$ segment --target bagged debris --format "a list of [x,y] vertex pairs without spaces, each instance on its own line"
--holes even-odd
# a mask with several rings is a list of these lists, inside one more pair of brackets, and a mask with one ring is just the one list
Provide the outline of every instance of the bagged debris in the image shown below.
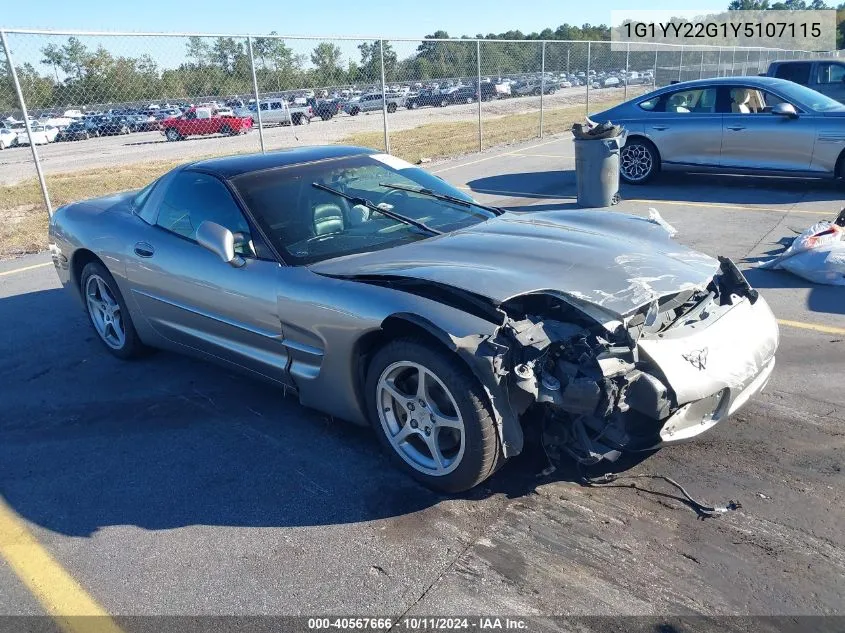
[[585,117],[585,123],[577,123],[573,124],[572,129],[573,136],[579,140],[600,140],[618,137],[622,134],[623,129],[620,125],[615,125],[609,122],[601,123],[596,123]]
[[756,264],[758,268],[780,270],[786,270],[798,276],[815,283],[845,286],[845,208],[834,222],[826,221],[817,222],[795,238],[786,250],[773,259]]

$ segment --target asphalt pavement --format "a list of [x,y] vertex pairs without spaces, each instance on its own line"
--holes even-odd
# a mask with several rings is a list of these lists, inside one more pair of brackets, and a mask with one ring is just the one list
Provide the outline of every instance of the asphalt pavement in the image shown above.
[[[6,510],[0,513],[0,615],[43,615],[63,599],[88,599],[112,616],[147,615],[411,614],[610,615],[827,615],[845,612],[845,486],[841,470],[845,445],[845,289],[814,285],[784,272],[749,270],[754,260],[782,248],[782,241],[819,219],[836,217],[843,194],[833,183],[705,176],[667,176],[643,187],[624,187],[617,210],[645,215],[651,206],[679,230],[676,240],[708,253],[734,257],[781,321],[781,344],[774,375],[766,391],[737,416],[693,442],[620,464],[624,472],[668,475],[706,502],[740,501],[741,509],[701,521],[664,481],[639,480],[605,488],[582,487],[570,466],[540,477],[543,459],[532,451],[509,464],[490,481],[458,499],[434,494],[391,468],[371,432],[308,410],[272,386],[164,351],[132,363],[112,358],[95,338],[79,302],[62,290],[46,254],[0,262],[0,487]],[[430,170],[484,200],[521,212],[575,207],[572,145],[568,139],[547,138],[430,165]],[[64,573],[62,597],[32,579]],[[10,549],[10,534],[33,536],[26,548]]]

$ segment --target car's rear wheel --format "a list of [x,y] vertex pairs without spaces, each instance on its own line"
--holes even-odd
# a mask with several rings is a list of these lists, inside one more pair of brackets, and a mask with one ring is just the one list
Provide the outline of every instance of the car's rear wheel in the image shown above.
[[390,113],[395,113],[397,109],[397,105],[394,103],[389,103],[387,106],[387,112]]
[[415,101],[413,101],[408,105],[409,109],[415,109],[418,107],[418,103]]
[[627,141],[620,151],[620,176],[624,182],[631,184],[643,184],[649,181],[659,170],[659,157],[656,149],[652,143],[644,139],[636,138]]
[[80,284],[90,322],[99,338],[112,354],[123,359],[129,359],[140,355],[145,349],[138,337],[125,303],[112,276],[104,266],[97,262],[91,262],[83,268]]
[[359,114],[360,110],[359,108],[355,107],[356,108],[352,108],[349,113],[351,116],[355,116]]
[[440,107],[446,107],[448,103],[449,102],[445,99],[442,99],[440,103]]
[[221,127],[220,132],[221,134],[230,136],[234,133],[233,132],[232,128],[227,124]]
[[165,136],[168,141],[177,141],[180,139],[180,135],[178,131],[174,128],[168,128],[165,133]]
[[484,391],[476,378],[456,356],[415,339],[396,339],[375,354],[369,368],[366,387],[371,420],[380,441],[397,466],[428,487],[453,493],[468,490],[489,477],[501,462],[501,451],[491,409]]

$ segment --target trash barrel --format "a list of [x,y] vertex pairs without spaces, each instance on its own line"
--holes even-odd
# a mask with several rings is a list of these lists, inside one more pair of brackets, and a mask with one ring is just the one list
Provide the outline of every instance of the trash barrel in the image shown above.
[[618,202],[620,150],[624,145],[627,136],[624,132],[617,136],[609,138],[574,138],[578,205],[582,207],[593,208],[608,207]]

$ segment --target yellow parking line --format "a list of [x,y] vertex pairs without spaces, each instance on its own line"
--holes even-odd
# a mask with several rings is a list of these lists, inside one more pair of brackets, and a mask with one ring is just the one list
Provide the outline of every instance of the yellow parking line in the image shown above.
[[8,506],[0,497],[0,553],[15,573],[65,633],[124,633],[109,615],[73,578],[32,535],[23,521]]
[[840,335],[845,335],[845,328],[824,325],[797,321],[778,319],[778,323],[784,326],[815,331],[827,334]]
[[13,274],[44,267],[53,265],[53,262],[47,262],[23,267],[6,271],[0,271],[0,277]]
[[450,170],[483,162],[504,156],[508,156],[519,155],[518,152],[527,150],[553,143],[559,142],[563,139],[554,139],[517,150],[510,152],[498,153],[465,163],[454,165],[437,170],[432,170],[431,173],[441,173]]
[[670,200],[623,199],[625,202],[647,204],[666,204],[682,206],[713,208],[732,210],[749,211],[786,213],[795,213],[812,215],[835,216],[831,211],[816,211],[792,209],[778,209],[725,204],[719,203],[693,202]]

